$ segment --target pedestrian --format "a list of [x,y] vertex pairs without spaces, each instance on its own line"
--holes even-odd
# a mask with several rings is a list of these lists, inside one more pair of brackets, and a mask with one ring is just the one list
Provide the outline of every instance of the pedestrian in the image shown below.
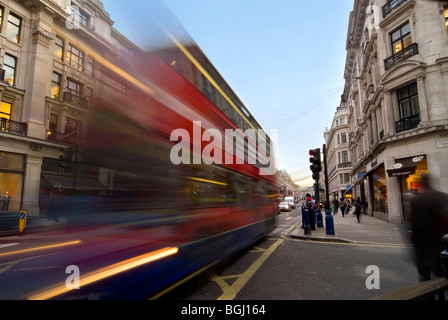
[[316,230],[315,222],[316,216],[316,207],[311,197],[308,197],[307,199],[307,203],[306,203],[308,210],[309,213],[310,227],[311,230]]
[[432,274],[436,277],[443,277],[444,275],[442,263],[440,259],[440,254],[444,249],[442,241],[444,235],[448,234],[448,211],[447,207],[448,201],[448,194],[437,191],[432,188],[429,183],[429,176],[423,173],[422,178],[423,192],[415,195],[410,201],[411,226],[412,234],[411,239],[414,245],[415,258],[416,265],[419,275],[419,280],[422,282],[430,280]]
[[364,204],[363,203],[359,197],[357,197],[355,201],[354,200],[353,205],[355,209],[354,214],[356,215],[358,222],[359,224],[360,222],[360,216],[362,211],[365,210]]
[[337,198],[335,199],[334,200],[335,209],[335,213],[336,215],[339,209],[339,202]]
[[336,215],[337,211],[335,210],[336,208],[334,201],[333,200],[330,207],[332,214],[332,215]]
[[346,202],[343,197],[342,199],[341,197],[340,202],[340,206],[342,215],[344,218],[345,214]]
[[4,196],[2,198],[2,211],[9,211],[9,205],[11,201],[11,199],[8,192],[6,192]]
[[349,199],[347,199],[346,202],[345,211],[345,215],[348,215],[351,208],[351,204]]

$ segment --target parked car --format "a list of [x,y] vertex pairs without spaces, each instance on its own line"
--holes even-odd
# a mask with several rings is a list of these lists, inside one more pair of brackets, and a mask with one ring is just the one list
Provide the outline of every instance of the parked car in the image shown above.
[[290,202],[281,202],[279,205],[279,210],[282,211],[286,211],[290,212],[291,211],[291,207],[289,203]]

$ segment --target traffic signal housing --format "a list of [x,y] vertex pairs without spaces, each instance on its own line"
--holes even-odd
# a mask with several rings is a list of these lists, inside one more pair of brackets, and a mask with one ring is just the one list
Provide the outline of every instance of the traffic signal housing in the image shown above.
[[309,150],[310,160],[311,165],[310,168],[313,174],[312,176],[314,180],[318,181],[319,179],[319,174],[322,170],[321,155],[321,150],[319,149]]
[[60,166],[63,168],[67,168],[69,164],[69,163],[73,162],[74,150],[74,148],[73,147],[69,147],[67,148],[61,148],[60,150],[62,153],[59,158],[60,160]]

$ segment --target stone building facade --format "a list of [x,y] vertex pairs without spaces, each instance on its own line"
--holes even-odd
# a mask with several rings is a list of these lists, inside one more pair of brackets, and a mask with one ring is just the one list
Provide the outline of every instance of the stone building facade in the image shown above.
[[338,200],[345,197],[351,182],[350,174],[352,167],[349,144],[350,127],[348,121],[349,117],[348,108],[342,105],[338,108],[334,117],[332,125],[330,129],[326,129],[324,135],[327,146],[327,159],[328,167],[329,189],[329,193],[331,200],[337,199]]
[[410,194],[421,189],[421,177],[423,173],[429,174],[432,188],[448,193],[448,162],[444,160],[448,153],[448,3],[444,1],[422,0],[357,0],[351,13],[347,41],[347,57],[344,77],[346,82],[340,108],[348,110],[350,161],[352,165],[350,171],[351,181],[347,185],[354,196],[359,197],[368,204],[368,213],[391,222],[402,222],[407,220],[406,197]]
[[64,180],[70,174],[58,165],[62,147],[69,145],[84,134],[85,122],[96,87],[99,68],[98,59],[115,57],[137,49],[133,44],[113,28],[113,22],[99,0],[51,0],[6,1],[0,0],[0,62],[1,66],[0,97],[1,102],[0,117],[0,191],[2,195],[8,193],[11,197],[10,210],[28,209],[30,215],[38,215],[42,213],[42,197],[46,189],[57,188],[61,190],[71,186]]

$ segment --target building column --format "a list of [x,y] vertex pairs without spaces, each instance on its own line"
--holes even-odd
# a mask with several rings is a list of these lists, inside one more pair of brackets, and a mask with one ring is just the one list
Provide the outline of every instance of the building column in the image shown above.
[[29,47],[30,53],[28,70],[28,74],[25,86],[27,90],[24,101],[23,119],[28,125],[28,135],[40,139],[46,139],[45,114],[47,90],[51,80],[51,67],[52,59],[47,58],[53,53],[50,48],[53,38],[51,27],[53,18],[51,12],[47,12],[43,9],[36,13],[37,17],[32,27],[32,32],[31,43]]
[[395,134],[395,129],[394,116],[392,100],[390,91],[388,91],[384,93],[384,102],[383,109],[384,131],[386,136],[392,135]]
[[371,114],[367,119],[367,132],[368,146],[366,150],[365,149],[365,153],[368,153],[369,149],[370,150],[374,143],[373,140],[373,134],[372,121]]
[[389,161],[386,161],[385,165],[386,173],[387,196],[388,210],[388,222],[393,223],[402,223],[402,202],[400,182],[398,177],[389,177],[388,172],[387,174],[387,169],[392,167],[393,164],[395,164],[395,160],[393,158]]
[[371,119],[372,131],[373,145],[374,145],[378,142],[379,136],[377,118],[377,113],[376,109],[375,109],[371,111]]
[[28,216],[39,216],[39,198],[40,182],[42,166],[43,158],[39,157],[31,156],[26,156],[25,174],[24,181],[24,192],[22,208],[28,210]]

